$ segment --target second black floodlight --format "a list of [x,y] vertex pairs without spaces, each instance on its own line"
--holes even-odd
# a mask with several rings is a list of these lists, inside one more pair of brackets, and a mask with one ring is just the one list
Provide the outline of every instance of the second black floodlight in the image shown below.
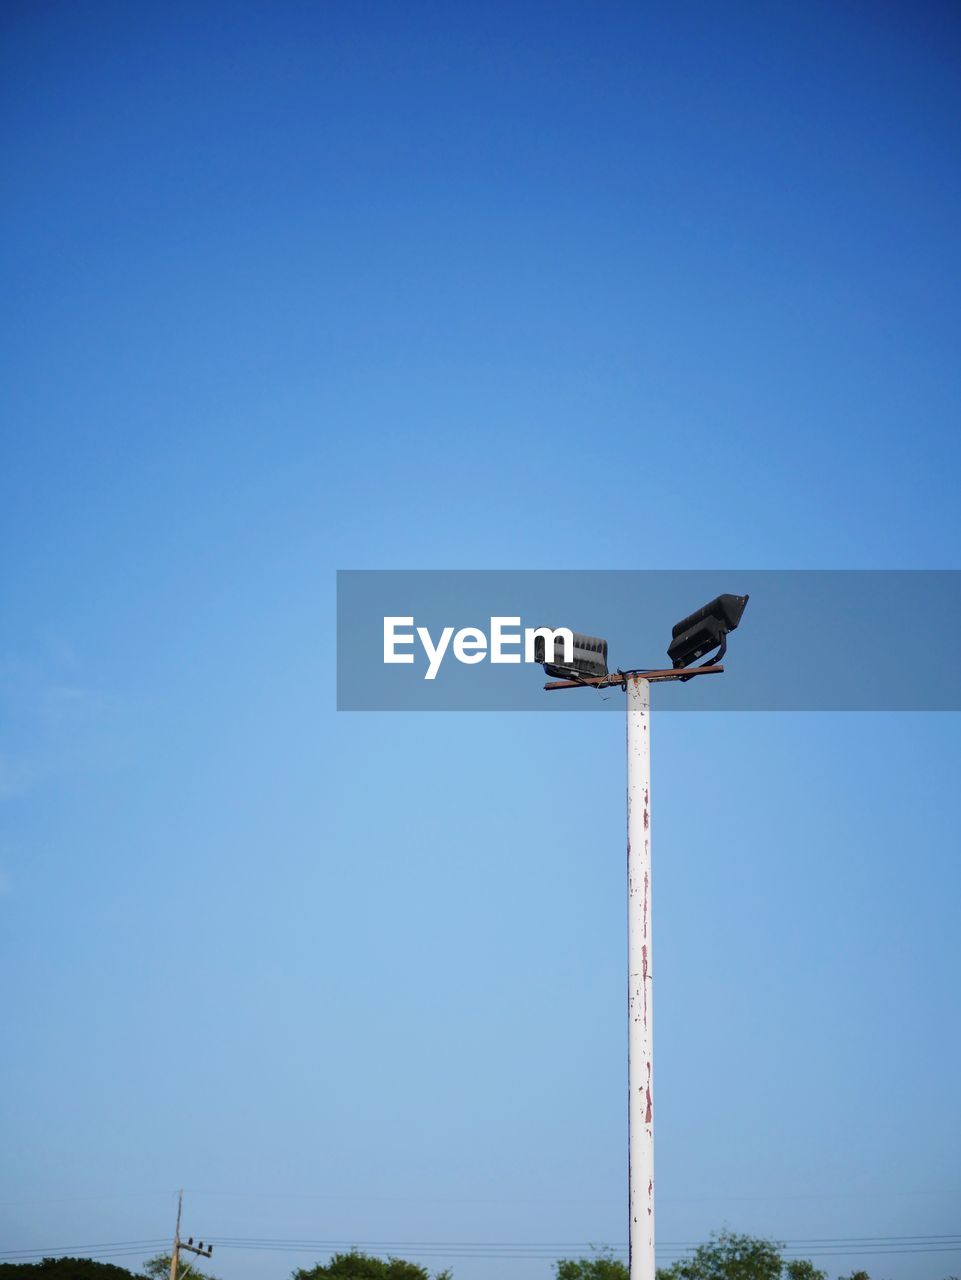
[[748,600],[748,595],[723,594],[676,624],[672,630],[672,640],[667,651],[675,669],[687,667],[715,649],[719,650],[712,661],[719,661],[726,651],[727,635],[738,626]]
[[552,655],[547,654],[544,636],[534,636],[534,661],[542,664],[547,675],[557,678],[573,680],[602,677],[608,675],[607,658],[608,644],[604,639],[574,632],[571,660],[569,664],[565,659],[562,638],[555,635]]

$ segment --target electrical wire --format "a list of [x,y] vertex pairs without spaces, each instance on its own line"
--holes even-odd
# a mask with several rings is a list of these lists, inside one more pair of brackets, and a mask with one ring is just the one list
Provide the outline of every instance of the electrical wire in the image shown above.
[[[596,1250],[596,1245],[581,1241],[446,1241],[279,1238],[210,1236],[210,1243],[222,1249],[259,1252],[326,1254],[354,1249],[374,1254],[430,1258],[555,1261],[572,1256],[585,1256]],[[961,1252],[961,1233],[940,1235],[816,1237],[779,1242],[780,1251],[787,1260],[798,1257],[827,1258],[862,1255],[885,1256],[901,1254],[945,1253]],[[0,1253],[0,1261],[20,1261],[53,1256],[80,1255],[100,1259],[127,1257],[165,1246],[169,1241],[161,1239],[64,1245]],[[702,1242],[666,1241],[656,1247],[661,1263],[690,1256]],[[627,1247],[621,1243],[604,1250],[617,1258],[626,1258]]]

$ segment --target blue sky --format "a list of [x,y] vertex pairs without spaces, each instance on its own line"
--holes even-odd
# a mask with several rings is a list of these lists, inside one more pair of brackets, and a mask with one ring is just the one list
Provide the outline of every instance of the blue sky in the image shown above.
[[[145,4],[3,5],[0,77],[5,168],[2,525],[0,929],[5,1050],[0,1060],[0,1234],[6,1250],[159,1238],[171,1230],[176,1187],[188,1187],[188,1231],[209,1235],[366,1241],[611,1241],[625,1237],[623,738],[610,716],[339,714],[334,711],[334,574],[339,568],[958,568],[959,24],[949,5]],[[654,763],[659,1238],[686,1242],[724,1225],[790,1239],[957,1232],[961,1187],[957,999],[957,715],[659,715]],[[830,1259],[831,1276],[864,1263],[874,1276],[936,1280],[958,1269],[958,1253]],[[323,1255],[219,1250],[211,1269],[225,1280],[280,1276]],[[458,1279],[548,1277],[546,1261],[452,1259]]]

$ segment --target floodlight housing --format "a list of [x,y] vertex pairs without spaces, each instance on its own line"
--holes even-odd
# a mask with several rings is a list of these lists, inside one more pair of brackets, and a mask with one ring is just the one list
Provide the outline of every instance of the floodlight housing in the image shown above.
[[715,649],[720,650],[715,658],[720,659],[726,650],[727,635],[738,626],[749,598],[745,595],[723,594],[679,622],[672,628],[672,640],[667,652],[675,669],[687,667]]
[[555,637],[553,655],[547,655],[545,641],[542,636],[534,636],[534,661],[542,664],[547,675],[561,679],[581,679],[608,676],[607,658],[608,646],[607,641],[601,638],[573,632],[572,660],[569,664],[565,662],[563,642],[560,637]]

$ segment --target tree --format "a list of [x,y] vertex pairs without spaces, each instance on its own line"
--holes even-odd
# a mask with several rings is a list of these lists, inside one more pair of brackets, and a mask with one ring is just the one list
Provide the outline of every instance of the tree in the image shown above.
[[[784,1272],[785,1280],[827,1280],[827,1273],[815,1267],[811,1261],[806,1259],[795,1259],[784,1264]],[[868,1280],[867,1276],[862,1274],[864,1280]]]
[[136,1280],[132,1272],[115,1265],[84,1258],[64,1257],[48,1257],[39,1262],[0,1263],[0,1280]]
[[782,1268],[781,1246],[762,1238],[725,1231],[712,1236],[708,1243],[698,1246],[693,1257],[676,1262],[662,1273],[664,1280],[781,1280]]
[[[169,1280],[171,1258],[171,1254],[162,1254],[152,1257],[143,1263],[143,1273],[151,1280]],[[181,1254],[178,1260],[177,1276],[176,1280],[217,1280],[217,1278],[199,1270],[188,1261]]]
[[[419,1265],[392,1256],[385,1260],[353,1250],[347,1253],[334,1254],[326,1265],[317,1264],[312,1269],[298,1269],[293,1272],[290,1280],[431,1280],[428,1271]],[[451,1280],[451,1271],[445,1270],[436,1274],[435,1280]]]
[[628,1280],[628,1268],[624,1262],[615,1258],[609,1249],[602,1249],[595,1252],[594,1256],[589,1258],[561,1260],[555,1263],[556,1280]]

